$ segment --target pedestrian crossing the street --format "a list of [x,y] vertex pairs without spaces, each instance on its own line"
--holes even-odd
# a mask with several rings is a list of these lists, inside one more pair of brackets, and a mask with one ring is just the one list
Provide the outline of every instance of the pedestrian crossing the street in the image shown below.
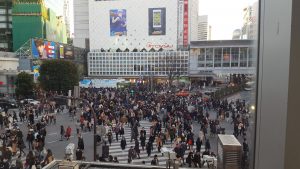
[[[130,143],[131,137],[131,129],[127,124],[124,128],[124,136],[126,140],[127,145],[125,150],[122,150],[120,145],[121,141],[121,137],[119,135],[119,139],[117,143],[116,139],[114,134],[113,136],[113,140],[110,146],[109,147],[109,155],[113,156],[118,158],[119,163],[128,163],[128,151],[132,145],[133,149],[135,146],[135,143],[133,139]],[[154,141],[153,146],[153,150],[151,151],[151,155],[149,158],[145,147],[143,152],[141,145],[140,146],[140,158],[136,158],[130,163],[133,164],[140,165],[142,164],[151,165],[151,162],[154,157],[154,155],[158,155],[159,165],[161,166],[165,166],[168,159],[168,155],[167,154],[163,155],[162,152],[159,152],[157,146],[156,141]],[[146,142],[147,144],[150,134],[150,128],[152,124],[151,122],[144,120],[140,122],[140,126],[138,129],[139,132],[143,126],[146,131]],[[168,140],[163,146],[169,150],[173,150],[175,145]],[[191,150],[187,150],[186,149],[184,158],[186,158]],[[202,145],[201,149],[201,153],[205,151],[204,145]],[[196,147],[194,144],[193,148],[195,149]],[[164,131],[164,128],[162,128],[162,131]]]

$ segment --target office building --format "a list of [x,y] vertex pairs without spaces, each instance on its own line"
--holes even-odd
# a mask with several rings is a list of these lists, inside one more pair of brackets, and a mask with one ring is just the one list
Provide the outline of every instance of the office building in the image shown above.
[[12,0],[0,0],[0,51],[12,51]]

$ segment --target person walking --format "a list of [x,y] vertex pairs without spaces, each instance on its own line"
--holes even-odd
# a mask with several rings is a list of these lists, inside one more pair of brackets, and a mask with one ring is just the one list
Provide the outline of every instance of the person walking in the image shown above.
[[29,131],[27,135],[26,141],[28,142],[28,147],[30,151],[32,149],[32,145],[34,140],[33,130],[34,131],[33,129],[29,129]]
[[133,146],[132,145],[128,151],[128,163],[131,163],[134,158],[135,158],[136,154],[134,148],[133,150]]
[[127,143],[126,145],[126,140],[124,136],[122,136],[121,142],[120,146],[121,144],[121,149],[124,151],[126,147]]
[[146,150],[148,155],[148,157],[150,157],[152,148],[152,145],[149,141],[146,146]]
[[109,144],[111,147],[112,140],[113,134],[112,136],[112,131],[110,129],[109,132],[107,134]]
[[193,152],[189,152],[187,159],[186,157],[186,162],[188,165],[188,167],[192,167],[193,157]]
[[205,150],[210,151],[211,147],[209,140],[210,139],[206,139],[205,146]]
[[63,125],[61,125],[60,129],[60,133],[61,137],[60,141],[62,141],[65,135],[65,130]]
[[199,152],[200,152],[202,144],[202,142],[200,138],[201,137],[198,137],[196,143],[196,151]]
[[140,138],[142,149],[144,152],[144,148],[146,144],[145,141],[146,143],[146,135],[145,134],[142,134],[141,133]]
[[70,126],[68,126],[66,130],[66,136],[67,140],[69,140],[71,135],[71,132],[72,130]]
[[140,154],[139,141],[137,140],[135,140],[135,145],[134,149],[138,158],[139,160],[140,158]]
[[79,136],[78,139],[78,147],[80,150],[84,150],[84,141],[82,136]]
[[158,166],[159,164],[159,163],[158,157],[155,153],[154,158],[151,162],[151,166],[152,165]]

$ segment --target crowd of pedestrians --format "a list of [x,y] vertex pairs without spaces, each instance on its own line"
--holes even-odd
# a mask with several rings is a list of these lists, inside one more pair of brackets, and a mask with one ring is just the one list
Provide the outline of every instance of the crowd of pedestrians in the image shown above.
[[[247,104],[241,100],[234,100],[232,101],[209,98],[205,98],[195,93],[188,96],[179,96],[174,92],[159,91],[151,92],[142,86],[139,86],[128,89],[120,89],[106,88],[98,89],[94,88],[82,89],[80,95],[81,99],[86,101],[78,102],[76,106],[69,106],[67,111],[74,121],[76,128],[73,129],[69,126],[59,125],[61,141],[69,140],[74,129],[78,140],[76,150],[76,160],[85,160],[84,152],[85,148],[82,133],[91,131],[97,125],[107,128],[105,135],[97,137],[98,142],[107,147],[111,146],[115,142],[119,142],[121,150],[125,151],[127,147],[128,155],[128,163],[132,163],[133,159],[141,159],[140,152],[145,151],[149,157],[142,162],[144,163],[152,157],[150,165],[159,165],[160,161],[157,154],[152,154],[154,149],[161,153],[163,147],[167,144],[172,144],[171,151],[175,152],[177,160],[183,165],[190,167],[202,167],[205,163],[203,156],[207,155],[212,156],[216,156],[211,147],[210,137],[214,137],[218,134],[225,134],[225,129],[219,124],[223,121],[230,123],[234,126],[234,133],[230,133],[243,140],[243,146],[244,154],[248,153],[248,146],[246,138],[246,131],[248,126],[249,112]],[[51,162],[54,158],[52,151],[46,148],[45,139],[47,132],[47,126],[56,124],[56,114],[63,111],[63,107],[56,105],[55,102],[48,102],[44,100],[39,104],[35,105],[29,104],[23,104],[19,109],[19,118],[15,111],[5,111],[0,114],[0,121],[1,129],[5,129],[5,132],[1,134],[0,138],[1,144],[0,169],[11,166],[12,158],[15,155],[17,158],[14,166],[18,168],[31,168],[33,165],[38,166],[43,166]],[[113,157],[109,153],[104,151],[103,155],[98,155],[100,161],[114,162],[118,163],[118,157]],[[27,123],[28,132],[23,134],[18,126],[17,122]],[[139,123],[146,120],[152,123],[149,131],[139,124]],[[131,131],[130,139],[124,138],[125,130],[125,126],[129,126]],[[209,114],[210,111],[218,112],[216,118]],[[134,143],[134,145],[129,147],[128,142]],[[26,156],[26,161],[21,160],[23,156]],[[203,146],[206,151],[201,151]],[[23,150],[28,150],[27,155]],[[95,113],[95,118],[92,110],[93,109]]]

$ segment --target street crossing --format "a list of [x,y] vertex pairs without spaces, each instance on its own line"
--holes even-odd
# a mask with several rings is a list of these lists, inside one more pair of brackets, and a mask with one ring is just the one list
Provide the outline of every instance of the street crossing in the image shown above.
[[[121,137],[119,137],[119,141],[117,142],[115,138],[115,135],[113,135],[113,141],[109,147],[109,155],[111,155],[118,158],[119,163],[128,163],[128,150],[129,150],[131,146],[135,146],[134,140],[130,143],[131,137],[131,128],[127,125],[125,125],[124,130],[124,136],[126,140],[127,145],[125,150],[123,151],[120,144],[121,142]],[[143,152],[142,148],[140,144],[140,159],[137,158],[133,160],[131,164],[141,165],[142,164],[151,165],[151,162],[154,157],[154,155],[158,155],[159,165],[161,166],[165,166],[168,159],[168,158],[167,154],[163,156],[162,152],[158,152],[157,146],[155,141],[154,140],[153,146],[153,150],[150,157],[148,157],[148,155],[146,151],[146,146]],[[146,131],[147,135],[146,136],[146,142],[147,144],[150,133],[150,128],[152,124],[151,122],[144,120],[140,122],[140,126],[138,129],[139,132],[143,126]],[[165,145],[162,146],[165,147],[171,150],[173,150],[175,145],[168,140]],[[184,158],[186,158],[188,155],[190,151],[186,149]],[[203,144],[201,148],[201,153],[205,151],[205,148]],[[196,147],[194,144],[193,148],[195,149]],[[163,132],[165,128],[162,128]]]

